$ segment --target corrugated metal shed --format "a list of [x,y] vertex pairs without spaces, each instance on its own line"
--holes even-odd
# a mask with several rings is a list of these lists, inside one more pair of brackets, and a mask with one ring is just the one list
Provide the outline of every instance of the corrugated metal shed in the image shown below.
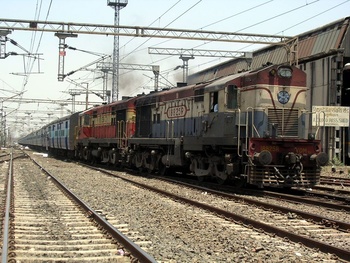
[[[314,30],[309,31],[302,34],[298,35],[298,47],[297,47],[299,63],[318,57],[324,57],[338,49],[343,47],[345,56],[350,56],[350,41],[349,23],[350,17],[347,17],[323,26]],[[234,59],[191,75],[187,78],[189,83],[197,83],[207,81],[211,79],[234,74],[242,70],[245,70],[251,67],[251,69],[256,69],[269,62],[276,64],[288,63],[289,59],[288,48],[279,46],[270,46],[254,52],[251,66],[249,62],[242,59]]]

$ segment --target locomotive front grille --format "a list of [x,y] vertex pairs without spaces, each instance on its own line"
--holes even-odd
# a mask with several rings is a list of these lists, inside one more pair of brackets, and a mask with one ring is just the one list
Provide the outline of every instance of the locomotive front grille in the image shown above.
[[268,115],[269,127],[273,126],[277,128],[277,136],[286,137],[297,137],[298,135],[298,109],[277,109],[272,108],[268,109]]
[[[291,177],[292,181],[285,178],[282,178],[275,173],[275,170],[270,167],[266,167],[248,166],[248,183],[256,185],[267,186],[284,187],[288,186],[289,187],[296,187],[300,186],[305,187],[311,187],[319,183],[321,170],[319,168],[313,167],[314,168],[309,167],[303,170],[299,177],[293,178]],[[289,171],[288,168],[279,168],[281,174],[285,176],[288,175]]]

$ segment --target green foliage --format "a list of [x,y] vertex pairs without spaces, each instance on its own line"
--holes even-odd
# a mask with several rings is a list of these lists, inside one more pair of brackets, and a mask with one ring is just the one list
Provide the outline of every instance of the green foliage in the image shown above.
[[339,159],[336,155],[331,162],[334,166],[344,166],[344,165]]

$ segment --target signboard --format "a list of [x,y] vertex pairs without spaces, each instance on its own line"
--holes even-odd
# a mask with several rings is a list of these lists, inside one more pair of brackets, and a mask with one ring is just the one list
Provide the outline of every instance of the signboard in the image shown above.
[[349,127],[349,112],[350,107],[334,106],[313,106],[312,109],[312,125],[315,126],[340,127]]

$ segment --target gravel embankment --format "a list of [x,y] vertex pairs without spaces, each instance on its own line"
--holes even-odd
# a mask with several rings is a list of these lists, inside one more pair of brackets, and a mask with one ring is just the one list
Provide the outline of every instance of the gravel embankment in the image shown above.
[[51,158],[43,158],[38,155],[32,155],[35,159],[72,189],[80,197],[91,205],[93,209],[103,210],[107,214],[119,219],[120,223],[125,223],[129,225],[130,230],[140,232],[153,242],[153,247],[149,250],[150,254],[160,262],[338,262],[331,255],[307,248],[302,245],[268,235],[247,227],[229,222],[199,209],[173,201],[145,190],[131,185],[120,179],[110,177],[77,165],[73,163],[62,162]]

